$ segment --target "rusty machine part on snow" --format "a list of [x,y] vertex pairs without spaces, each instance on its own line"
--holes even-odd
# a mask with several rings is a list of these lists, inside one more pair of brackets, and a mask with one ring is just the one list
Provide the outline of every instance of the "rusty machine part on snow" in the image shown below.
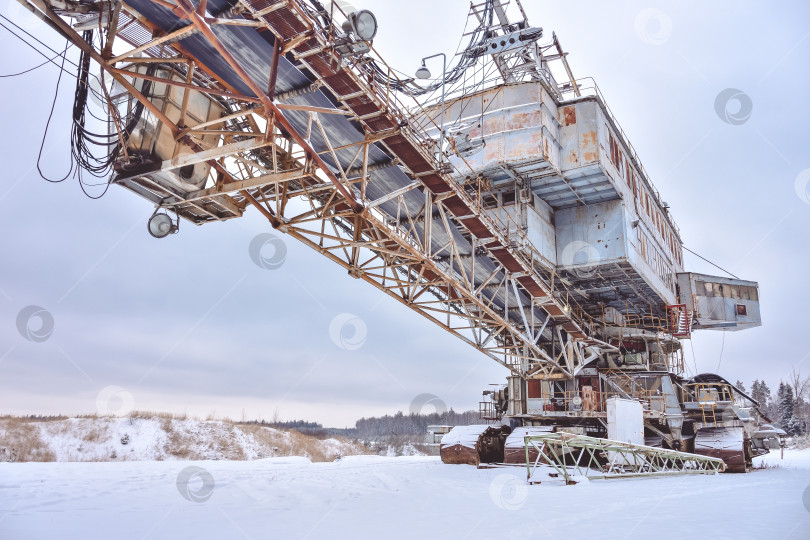
[[[754,456],[767,451],[770,430],[758,429],[763,417],[754,401],[715,374],[685,378],[681,340],[697,329],[736,330],[760,325],[758,286],[755,282],[685,272],[681,238],[671,213],[592,79],[575,79],[557,36],[529,24],[519,0],[486,0],[470,6],[464,46],[433,80],[425,57],[416,75],[423,84],[390,68],[371,46],[378,26],[374,15],[337,0],[17,0],[80,51],[74,109],[74,149],[83,168],[154,203],[148,231],[159,239],[177,231],[180,219],[198,225],[238,218],[253,207],[278,231],[299,240],[360,279],[416,311],[510,370],[506,386],[489,391],[480,409],[485,420],[544,433],[561,431],[602,438],[611,434],[609,404],[613,398],[640,403],[642,444],[723,458],[730,470],[745,470]],[[95,100],[102,104],[107,132],[100,134],[84,113]],[[515,442],[499,431],[498,461],[515,459]],[[487,461],[489,456],[463,457],[460,442],[452,460]],[[492,445],[475,439],[474,452],[487,453]],[[93,143],[101,143],[102,156],[92,154]]]

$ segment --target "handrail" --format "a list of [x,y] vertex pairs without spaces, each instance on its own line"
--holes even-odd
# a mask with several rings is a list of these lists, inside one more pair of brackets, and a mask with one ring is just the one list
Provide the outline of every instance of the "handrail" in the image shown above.
[[[646,181],[654,195],[658,205],[664,208],[662,199],[659,191],[652,181],[635,148],[604,97],[593,77],[584,77],[576,80],[578,86],[581,94],[596,96],[600,101],[610,119],[616,128],[619,136],[627,148],[628,152]],[[671,217],[669,212],[667,210],[664,214],[680,238],[680,230]],[[559,92],[563,95],[572,93],[574,89],[563,85],[558,85]],[[579,81],[590,81],[590,86],[585,86]],[[581,96],[576,97],[578,100]]]
[[[587,333],[595,320],[574,299],[573,291],[558,279],[555,283],[556,267],[543,257],[536,257],[541,253],[533,245],[515,216],[510,215],[499,202],[496,208],[501,210],[502,219],[498,220],[491,210],[484,207],[480,181],[476,198],[457,182],[453,182],[453,193],[470,208],[477,211],[477,217],[486,224],[489,229],[500,236],[506,247],[516,245],[520,247],[514,253],[545,287],[549,289],[554,302],[565,312],[565,319],[573,321]],[[428,121],[426,125],[432,124],[437,129],[441,129],[417,98],[407,91],[391,91],[390,82],[394,80],[404,82],[372,45],[367,56],[378,60],[388,73],[388,84],[382,84],[374,75],[372,68],[368,66],[365,58],[358,58],[347,62],[346,70],[352,73],[355,80],[378,104],[383,114],[387,114],[398,120],[403,133],[432,156],[434,169],[440,171],[450,155],[447,150],[437,147],[436,141],[428,133],[426,127],[416,122],[406,122],[414,110],[420,111]],[[311,22],[324,48],[334,41],[334,33],[337,28],[335,18],[326,26],[313,16]],[[309,15],[307,5],[301,0],[290,0],[288,6],[294,6],[299,13]],[[464,157],[452,151],[470,170],[474,170]],[[331,8],[342,12],[341,6],[333,3]],[[413,102],[415,107],[408,107],[403,98]],[[436,160],[437,152],[443,159]],[[544,271],[538,271],[535,260],[538,265]],[[531,293],[526,294],[532,299]]]

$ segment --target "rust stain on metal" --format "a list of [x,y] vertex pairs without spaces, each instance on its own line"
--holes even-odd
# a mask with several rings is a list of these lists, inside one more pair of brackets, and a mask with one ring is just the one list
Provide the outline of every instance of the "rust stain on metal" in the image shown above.
[[561,110],[562,114],[562,125],[565,126],[576,124],[576,107],[572,105],[572,106],[563,107]]
[[533,110],[520,112],[505,116],[505,129],[510,130],[521,129],[527,127],[542,125],[542,116],[539,109],[535,109]]

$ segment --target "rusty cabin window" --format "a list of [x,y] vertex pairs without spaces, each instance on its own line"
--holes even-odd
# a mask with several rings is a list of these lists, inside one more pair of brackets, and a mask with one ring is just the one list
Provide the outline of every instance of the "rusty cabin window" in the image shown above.
[[618,146],[612,134],[613,133],[609,133],[609,137],[610,157],[611,161],[617,169],[620,169],[619,155]]
[[747,309],[745,305],[741,304],[737,304],[736,307],[736,311],[738,316],[747,316]]
[[516,197],[514,191],[506,191],[502,193],[502,204],[505,206],[514,205]]
[[615,166],[615,157],[614,140],[612,134],[608,134],[609,139],[608,142],[609,144],[609,148],[610,160]]
[[482,195],[482,203],[485,209],[489,209],[496,208],[498,205],[497,199],[490,194]]
[[738,299],[740,299],[740,295],[739,286],[735,285],[732,285],[729,287],[730,289],[731,298]]
[[708,282],[697,282],[697,288],[696,286],[697,291],[703,290],[703,295],[707,297],[712,297],[714,296],[712,284]]

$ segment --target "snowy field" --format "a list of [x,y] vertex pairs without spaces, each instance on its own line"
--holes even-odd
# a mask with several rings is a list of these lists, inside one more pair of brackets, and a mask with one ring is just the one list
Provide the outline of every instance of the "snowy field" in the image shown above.
[[407,457],[353,456],[329,463],[311,463],[303,458],[275,458],[252,461],[61,463],[0,463],[0,540],[56,538],[63,539],[302,538],[485,538],[489,539],[540,538],[750,538],[765,539],[810,538],[810,451],[788,451],[782,462],[776,453],[756,461],[771,466],[753,473],[583,482],[572,487],[555,483],[527,486],[523,468],[478,470],[472,466],[445,465],[434,457]]

